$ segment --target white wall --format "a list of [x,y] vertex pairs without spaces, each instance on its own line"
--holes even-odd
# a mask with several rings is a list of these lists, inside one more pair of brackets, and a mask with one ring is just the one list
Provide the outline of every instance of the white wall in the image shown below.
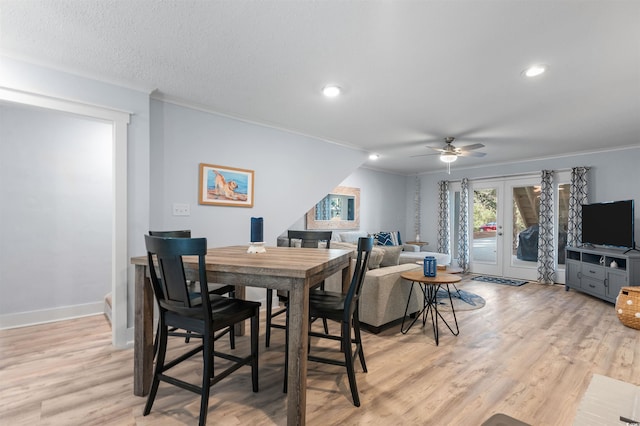
[[[157,230],[192,229],[192,235],[207,237],[209,246],[247,244],[250,239],[250,217],[263,217],[265,243],[276,246],[277,237],[329,191],[337,185],[366,159],[367,153],[319,140],[157,100],[151,101],[151,213],[150,228]],[[254,208],[198,205],[198,183],[199,163],[205,163],[254,170],[255,186]],[[190,216],[172,216],[172,206],[175,202],[190,204]],[[248,298],[258,300],[264,299],[264,290],[250,289],[247,293]]]
[[[459,181],[464,177],[472,179],[506,176],[527,173],[534,173],[539,174],[541,170],[567,170],[573,167],[582,166],[592,167],[589,173],[589,201],[594,202],[635,199],[635,242],[640,242],[640,175],[640,146],[621,150],[586,154],[579,154],[560,158],[519,162],[510,164],[469,169],[456,168],[457,163],[453,163],[451,174],[441,173],[421,175],[421,200],[423,240],[431,242],[434,249],[437,241],[438,182],[442,180]],[[413,211],[413,200],[408,198],[406,205],[408,213]],[[408,193],[412,193],[414,187],[414,180],[410,179],[408,183]],[[636,144],[640,141],[629,141]]]
[[[13,318],[12,314],[30,311],[51,311],[52,315],[86,314],[101,311],[104,295],[110,292],[112,197],[112,126],[102,122],[49,110],[25,107],[14,104],[0,104],[0,219],[0,293],[0,318]],[[35,318],[41,318],[45,313],[39,313]]]

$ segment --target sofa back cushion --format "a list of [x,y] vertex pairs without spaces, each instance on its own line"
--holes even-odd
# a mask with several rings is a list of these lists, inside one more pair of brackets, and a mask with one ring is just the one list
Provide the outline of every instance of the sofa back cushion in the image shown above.
[[[368,237],[369,235],[367,232],[363,231],[347,231],[349,232],[344,232],[338,233],[339,241],[341,242],[357,244],[358,243],[358,239],[362,237]],[[334,235],[336,234],[335,232]]]
[[399,264],[400,253],[402,252],[402,246],[381,246],[380,248],[384,251],[384,255],[380,264],[380,267],[394,266]]

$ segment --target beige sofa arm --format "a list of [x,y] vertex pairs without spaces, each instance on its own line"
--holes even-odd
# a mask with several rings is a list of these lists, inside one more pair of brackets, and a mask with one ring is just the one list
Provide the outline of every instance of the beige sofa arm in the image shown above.
[[[359,315],[361,322],[376,328],[402,318],[404,314],[412,283],[401,278],[401,273],[421,267],[415,264],[402,264],[400,265],[371,270],[367,271],[360,298]],[[419,311],[422,305],[421,293],[416,286],[413,292],[408,312],[413,313]]]
[[403,251],[408,252],[418,252],[420,251],[420,247],[419,245],[409,244],[403,244]]

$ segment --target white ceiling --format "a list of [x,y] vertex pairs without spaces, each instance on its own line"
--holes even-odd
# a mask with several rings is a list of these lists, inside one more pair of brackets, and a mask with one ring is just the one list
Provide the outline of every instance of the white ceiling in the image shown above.
[[[379,161],[365,163],[369,167],[405,174],[446,170],[436,156],[410,157],[431,152],[425,146],[440,146],[445,136],[457,137],[456,146],[479,142],[485,145],[483,158],[460,157],[453,167],[470,167],[640,145],[640,0],[577,0],[313,1],[95,0],[0,0],[0,54],[151,92],[161,98],[180,101],[231,116],[316,137],[380,154]],[[540,78],[526,80],[520,73],[528,64],[547,63],[550,70]],[[328,82],[343,86],[345,95],[333,100],[322,98],[321,88]]]

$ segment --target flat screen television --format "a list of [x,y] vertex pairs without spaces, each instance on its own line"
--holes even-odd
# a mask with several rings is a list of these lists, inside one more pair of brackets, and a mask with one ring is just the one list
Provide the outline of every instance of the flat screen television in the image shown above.
[[635,248],[634,235],[634,200],[625,200],[619,201],[586,204],[582,205],[582,243],[586,244],[630,248]]

